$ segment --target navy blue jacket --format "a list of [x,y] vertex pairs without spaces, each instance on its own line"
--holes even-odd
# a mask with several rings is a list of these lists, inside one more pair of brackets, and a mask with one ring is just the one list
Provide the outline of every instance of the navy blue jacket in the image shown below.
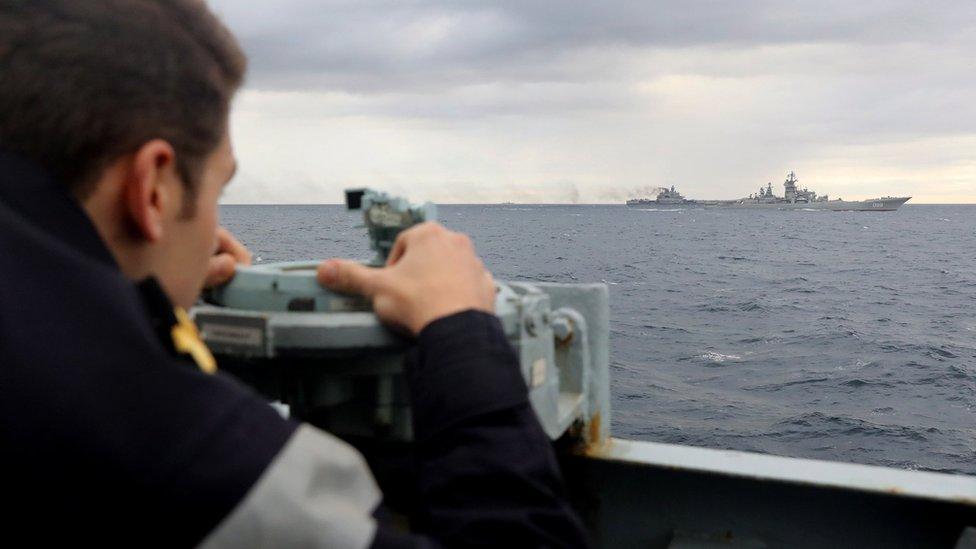
[[[63,187],[30,162],[0,152],[0,474],[7,504],[5,536],[12,540],[24,534],[33,544],[94,541],[104,546],[191,546],[200,542],[237,507],[296,431],[296,423],[281,419],[258,395],[228,375],[206,375],[176,353],[166,335],[173,320],[169,301],[152,279],[135,284],[124,278],[86,214]],[[372,541],[375,547],[455,546],[583,546],[584,535],[578,519],[568,506],[553,451],[531,410],[516,358],[495,317],[470,311],[433,322],[419,337],[417,353],[408,366],[419,460],[416,483],[421,505],[411,534],[381,522]]]

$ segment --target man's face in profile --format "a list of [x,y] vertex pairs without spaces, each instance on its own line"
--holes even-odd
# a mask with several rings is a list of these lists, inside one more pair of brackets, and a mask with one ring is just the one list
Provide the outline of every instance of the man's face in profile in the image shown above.
[[200,295],[208,270],[209,262],[217,246],[216,235],[219,222],[218,203],[223,188],[232,178],[237,168],[229,136],[225,129],[223,138],[215,151],[206,158],[193,202],[194,207],[187,212],[181,210],[186,191],[181,181],[178,187],[181,191],[180,204],[174,204],[175,208],[167,218],[168,227],[164,230],[164,237],[158,242],[161,271],[156,273],[175,304],[185,307],[191,306]]

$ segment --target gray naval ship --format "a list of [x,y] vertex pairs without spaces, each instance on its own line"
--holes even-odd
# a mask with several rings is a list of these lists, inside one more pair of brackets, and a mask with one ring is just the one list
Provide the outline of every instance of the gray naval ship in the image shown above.
[[761,187],[758,192],[737,200],[692,200],[686,198],[673,187],[662,190],[655,199],[639,198],[628,200],[627,205],[631,207],[647,208],[652,207],[751,209],[810,210],[845,211],[896,211],[912,197],[884,197],[859,201],[849,201],[841,199],[831,200],[827,194],[822,196],[806,188],[800,189],[795,173],[791,171],[784,183],[784,197],[776,196],[770,183],[765,187]]
[[[976,477],[815,460],[624,439],[611,434],[611,339],[609,297],[607,285],[513,281],[497,283],[496,313],[518,355],[534,411],[557,450],[571,499],[584,521],[594,548],[690,549],[741,548],[976,549]],[[410,458],[413,437],[410,400],[403,377],[403,361],[411,343],[380,324],[367,301],[323,290],[315,281],[316,261],[243,266],[232,281],[209,296],[210,303],[192,311],[204,337],[223,368],[259,390],[283,412],[345,437],[365,454],[391,509],[402,514],[407,528],[412,492]],[[434,205],[413,206],[405,200],[370,191],[351,191],[346,199],[350,209],[361,210],[376,258],[369,264],[382,265],[399,231],[436,216]],[[650,414],[647,423],[661,420]],[[525,546],[513,538],[512,547]]]
[[704,202],[694,200],[690,200],[685,197],[672,185],[670,189],[665,189],[661,190],[655,199],[639,198],[628,200],[626,205],[636,207],[669,207],[673,206],[688,207],[699,207],[704,206]]

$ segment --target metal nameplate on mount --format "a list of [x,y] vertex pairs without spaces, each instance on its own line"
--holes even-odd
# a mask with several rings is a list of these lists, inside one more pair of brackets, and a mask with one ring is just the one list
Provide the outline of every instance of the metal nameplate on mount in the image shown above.
[[270,356],[268,321],[264,315],[230,315],[218,313],[200,312],[195,315],[195,320],[200,330],[202,338],[213,352],[262,357]]

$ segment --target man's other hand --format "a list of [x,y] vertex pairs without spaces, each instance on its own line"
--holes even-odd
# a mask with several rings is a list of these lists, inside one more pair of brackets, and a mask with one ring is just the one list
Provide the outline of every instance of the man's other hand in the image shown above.
[[432,321],[467,309],[494,312],[495,286],[491,275],[477,256],[472,242],[468,236],[448,230],[436,223],[429,222],[412,227],[399,235],[392,249],[386,266],[382,268],[369,267],[357,262],[335,259],[325,261],[319,265],[317,275],[319,282],[326,287],[339,292],[359,294],[372,299],[374,309],[380,320],[388,324],[404,328],[416,336]]
[[204,286],[210,288],[223,284],[233,278],[238,264],[250,265],[252,261],[252,255],[242,243],[227,230],[221,226],[217,228],[217,243],[215,254],[210,260],[208,271]]

